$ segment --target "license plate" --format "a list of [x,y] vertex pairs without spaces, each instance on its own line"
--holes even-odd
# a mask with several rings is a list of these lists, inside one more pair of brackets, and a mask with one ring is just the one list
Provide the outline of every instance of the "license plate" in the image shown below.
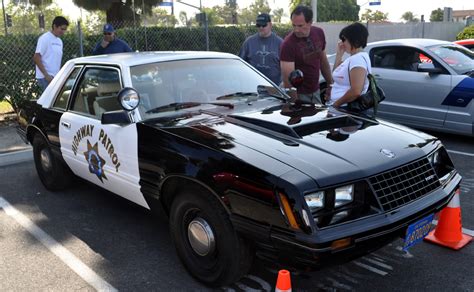
[[423,240],[424,237],[430,232],[431,228],[432,221],[434,216],[434,214],[430,214],[432,215],[427,216],[408,226],[406,234],[405,239],[403,250],[407,250],[414,245]]

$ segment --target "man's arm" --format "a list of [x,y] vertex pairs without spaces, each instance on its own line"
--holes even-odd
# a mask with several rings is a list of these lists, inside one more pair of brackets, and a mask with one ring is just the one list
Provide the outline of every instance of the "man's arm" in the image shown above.
[[281,73],[283,85],[284,88],[291,88],[292,86],[289,81],[289,76],[291,72],[295,70],[295,63],[293,62],[280,61]]
[[321,59],[320,61],[321,65],[320,69],[322,74],[328,85],[332,84],[335,82],[333,80],[330,66],[325,50],[321,52]]
[[33,60],[34,62],[38,67],[43,74],[45,78],[48,82],[48,83],[51,82],[52,78],[46,70],[43,63],[42,62],[42,58],[40,53],[35,53],[33,57]]

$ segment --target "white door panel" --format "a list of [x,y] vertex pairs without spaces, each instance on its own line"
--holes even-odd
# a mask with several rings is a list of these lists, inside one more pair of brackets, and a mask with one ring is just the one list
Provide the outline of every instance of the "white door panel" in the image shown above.
[[140,190],[139,179],[137,136],[137,130],[135,124],[125,126],[113,125],[103,125],[95,118],[85,116],[69,112],[66,112],[61,118],[59,134],[61,145],[61,151],[65,161],[71,169],[76,175],[142,206],[146,208],[149,208]]

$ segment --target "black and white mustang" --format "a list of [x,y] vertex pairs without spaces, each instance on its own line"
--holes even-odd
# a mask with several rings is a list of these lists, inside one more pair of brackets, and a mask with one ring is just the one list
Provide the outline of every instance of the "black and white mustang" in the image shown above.
[[237,280],[249,270],[255,250],[264,258],[306,268],[340,260],[345,261],[372,251],[401,236],[405,238],[405,249],[415,244],[429,228],[432,216],[446,205],[459,187],[461,179],[442,144],[434,137],[400,126],[315,105],[290,102],[286,93],[235,55],[203,52],[147,52],[80,58],[68,61],[40,98],[22,111],[20,133],[33,147],[37,172],[45,187],[52,190],[66,187],[74,174],[150,210],[161,205],[169,216],[170,229],[178,254],[188,271],[197,279],[211,286],[225,285]]

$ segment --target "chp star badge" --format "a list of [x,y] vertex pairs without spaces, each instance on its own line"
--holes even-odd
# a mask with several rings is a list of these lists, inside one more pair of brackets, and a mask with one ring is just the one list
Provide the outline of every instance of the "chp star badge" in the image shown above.
[[84,152],[85,158],[89,165],[89,171],[97,176],[102,183],[104,178],[107,179],[105,175],[104,170],[103,168],[106,162],[99,154],[98,151],[98,143],[96,142],[93,147],[89,141],[88,139],[87,142],[87,150],[88,151]]

